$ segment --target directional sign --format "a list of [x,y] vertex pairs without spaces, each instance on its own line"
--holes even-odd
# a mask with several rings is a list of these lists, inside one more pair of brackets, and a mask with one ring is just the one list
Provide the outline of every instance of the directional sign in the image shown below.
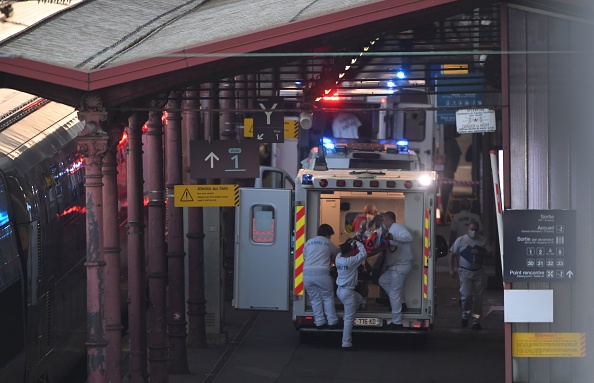
[[[284,119],[284,139],[297,139],[299,136],[299,120]],[[254,137],[254,123],[252,118],[244,118],[244,132],[243,136],[250,138]]]
[[504,227],[504,281],[509,282],[571,282],[575,279],[576,267],[575,257],[576,247],[576,210],[508,210],[503,213]]
[[190,142],[191,160],[191,177],[196,179],[215,178],[257,178],[259,175],[259,143],[255,140],[243,140],[239,143],[234,140],[224,140],[210,141],[195,140]]
[[284,128],[268,128],[254,127],[254,137],[258,142],[265,143],[284,143]]
[[261,128],[278,128],[282,129],[284,125],[284,97],[266,97],[256,99],[255,105],[257,110],[258,108],[262,112],[254,112],[254,127]]
[[[436,123],[441,124],[456,124],[456,108],[461,108],[480,107],[483,103],[483,97],[481,91],[485,89],[482,84],[484,80],[483,76],[477,73],[465,74],[449,74],[435,73],[435,81],[437,93],[436,98],[436,104],[438,108],[435,115]],[[447,109],[438,109],[442,107]]]
[[198,207],[221,206],[239,206],[239,185],[235,184],[230,184],[226,185],[174,185],[174,207]]

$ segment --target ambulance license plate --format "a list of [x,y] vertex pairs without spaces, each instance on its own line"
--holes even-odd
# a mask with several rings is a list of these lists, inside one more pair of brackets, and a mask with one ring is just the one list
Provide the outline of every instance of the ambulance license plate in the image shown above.
[[354,325],[357,326],[381,326],[382,322],[380,318],[355,318],[354,321]]

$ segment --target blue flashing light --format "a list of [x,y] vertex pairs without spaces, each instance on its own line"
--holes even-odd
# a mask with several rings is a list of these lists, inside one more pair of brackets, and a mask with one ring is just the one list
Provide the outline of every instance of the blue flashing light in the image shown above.
[[392,81],[391,80],[387,82],[387,86],[390,88],[392,88],[396,86],[396,84]]
[[396,75],[397,79],[402,80],[406,79],[407,76],[406,75],[405,71],[401,69],[399,69],[396,73]]
[[9,218],[8,213],[6,211],[2,211],[1,213],[0,211],[0,226],[2,226],[9,222]]
[[401,139],[396,142],[398,153],[403,154],[407,154],[408,152],[408,141],[405,139]]
[[305,185],[312,185],[313,183],[313,175],[311,174],[303,174],[302,177],[302,184]]
[[335,143],[329,138],[323,137],[322,140],[322,144],[326,150],[334,150],[335,148]]

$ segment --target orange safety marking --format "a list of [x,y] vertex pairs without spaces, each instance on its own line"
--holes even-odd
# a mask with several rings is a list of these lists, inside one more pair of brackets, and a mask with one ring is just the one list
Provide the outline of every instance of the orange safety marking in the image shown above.
[[423,264],[423,297],[426,299],[428,296],[428,272],[429,250],[429,224],[430,212],[427,208],[425,212],[424,233],[424,241]]
[[295,269],[294,276],[294,295],[304,295],[303,274],[303,253],[305,238],[305,206],[296,206],[295,211],[295,228],[296,232],[295,237],[295,260],[294,265]]

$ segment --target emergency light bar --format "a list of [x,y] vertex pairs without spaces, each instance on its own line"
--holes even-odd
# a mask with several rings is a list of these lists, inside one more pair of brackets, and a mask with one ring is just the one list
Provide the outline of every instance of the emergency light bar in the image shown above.
[[405,139],[393,140],[373,140],[373,142],[358,142],[354,140],[336,139],[325,137],[321,138],[322,146],[329,152],[346,152],[347,150],[356,151],[378,152],[382,152],[402,154],[409,154],[408,146],[409,142]]

